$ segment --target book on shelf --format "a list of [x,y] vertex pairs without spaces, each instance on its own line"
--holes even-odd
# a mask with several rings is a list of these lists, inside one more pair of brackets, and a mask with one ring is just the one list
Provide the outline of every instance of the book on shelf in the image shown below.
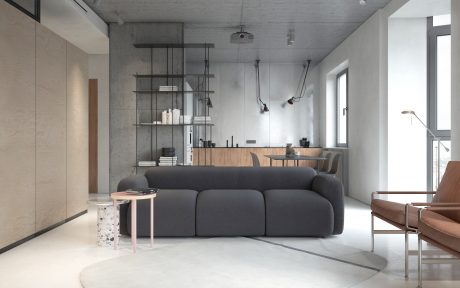
[[138,163],[138,167],[139,166],[143,167],[156,166],[156,161],[139,161]]
[[177,163],[164,163],[160,162],[159,165],[160,166],[177,166]]
[[176,86],[159,86],[159,91],[163,92],[172,91],[178,91],[178,87]]

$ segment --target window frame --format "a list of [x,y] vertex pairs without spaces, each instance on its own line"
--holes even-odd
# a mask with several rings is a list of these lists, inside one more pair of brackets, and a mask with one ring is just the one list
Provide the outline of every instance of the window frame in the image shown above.
[[35,4],[34,7],[35,5],[34,13],[33,13],[29,11],[19,4],[13,0],[5,0],[5,1],[19,10],[36,21],[40,23],[41,15],[40,16],[41,7],[40,9],[41,5],[40,0],[34,0]]
[[[347,68],[341,71],[336,75],[335,84],[335,88],[336,111],[335,115],[336,121],[336,147],[348,147],[349,137],[349,119],[348,115],[349,109],[348,103],[349,105],[349,69]],[[344,143],[339,143],[340,118],[339,116],[342,111],[338,111],[340,110],[339,91],[339,82],[340,78],[344,75],[346,75],[346,129],[346,142]]]
[[[434,135],[442,141],[451,141],[451,130],[438,130],[437,119],[437,102],[437,37],[451,35],[451,25],[433,26],[433,17],[428,17],[427,20],[427,50],[428,63],[427,72],[428,82],[427,97],[427,112],[428,117],[427,122],[429,129],[433,131]],[[433,137],[427,133],[427,189],[432,190],[434,186],[433,179],[433,162],[435,158],[433,151]]]

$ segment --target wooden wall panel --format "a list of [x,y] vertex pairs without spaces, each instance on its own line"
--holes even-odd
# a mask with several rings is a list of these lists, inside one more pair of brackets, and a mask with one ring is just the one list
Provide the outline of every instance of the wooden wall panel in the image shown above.
[[36,232],[66,219],[66,215],[66,91],[66,41],[42,26],[37,24],[36,31],[36,114]]
[[87,209],[88,193],[88,95],[88,55],[68,42],[67,47],[67,217],[73,216]]
[[89,145],[88,149],[89,153],[89,193],[98,193],[98,79],[89,79],[89,89],[88,93],[89,99],[89,137]]
[[[194,148],[193,153],[193,161],[194,165],[210,165],[219,166],[242,167],[252,166],[252,159],[250,153],[254,153],[258,156],[261,166],[270,166],[270,160],[265,155],[285,155],[285,148],[206,148]],[[316,156],[320,155],[322,148],[295,148],[301,155]],[[315,167],[317,161],[300,161],[298,166],[304,166]],[[273,166],[278,167],[282,166],[282,161],[273,161]],[[294,161],[288,161],[286,166],[294,166]]]
[[0,248],[33,234],[35,230],[35,33],[35,22],[4,1],[0,1],[0,136]]

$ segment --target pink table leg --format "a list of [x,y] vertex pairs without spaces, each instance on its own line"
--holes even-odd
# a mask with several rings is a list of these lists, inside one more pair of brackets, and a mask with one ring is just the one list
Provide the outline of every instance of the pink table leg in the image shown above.
[[136,253],[136,248],[137,242],[136,244],[137,238],[137,200],[132,200],[131,203],[131,214],[132,212],[131,219],[131,239],[132,243],[133,253]]
[[153,248],[154,242],[154,202],[152,197],[150,200],[150,218],[151,222],[150,229],[151,247]]
[[114,246],[115,251],[118,247],[118,227],[117,222],[118,218],[117,211],[117,201],[115,200],[113,200],[113,217],[114,221],[113,226]]

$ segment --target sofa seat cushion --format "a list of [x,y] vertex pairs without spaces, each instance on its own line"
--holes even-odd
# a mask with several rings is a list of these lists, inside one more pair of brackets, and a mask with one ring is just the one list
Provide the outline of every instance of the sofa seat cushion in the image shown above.
[[[401,226],[405,226],[405,204],[385,200],[377,199],[373,199],[371,203],[371,207],[372,213],[380,218],[391,221],[389,223],[393,222],[394,224],[399,225],[398,228],[404,228]],[[414,228],[418,228],[418,208],[411,206],[409,208],[409,226]]]
[[333,234],[334,222],[334,214],[332,205],[328,200],[317,193],[309,190],[285,189],[264,190],[266,213],[266,236],[327,236]]
[[[193,190],[179,189],[161,189],[157,192],[157,196],[154,201],[154,233],[155,237],[160,236],[169,237],[184,236],[182,237],[195,236],[195,218],[196,200],[198,192]],[[139,200],[137,210],[137,235],[141,237],[146,237],[150,236],[150,200]],[[129,205],[127,216],[127,227],[128,233],[131,233],[131,205]]]
[[265,232],[265,211],[263,194],[259,191],[255,190],[235,189],[214,189],[202,191],[198,194],[196,212],[196,232],[197,236],[262,236]]
[[450,249],[460,253],[460,223],[453,220],[435,212],[425,210],[422,214],[420,224],[419,222],[420,231],[424,237],[434,240],[435,244],[437,243]]

